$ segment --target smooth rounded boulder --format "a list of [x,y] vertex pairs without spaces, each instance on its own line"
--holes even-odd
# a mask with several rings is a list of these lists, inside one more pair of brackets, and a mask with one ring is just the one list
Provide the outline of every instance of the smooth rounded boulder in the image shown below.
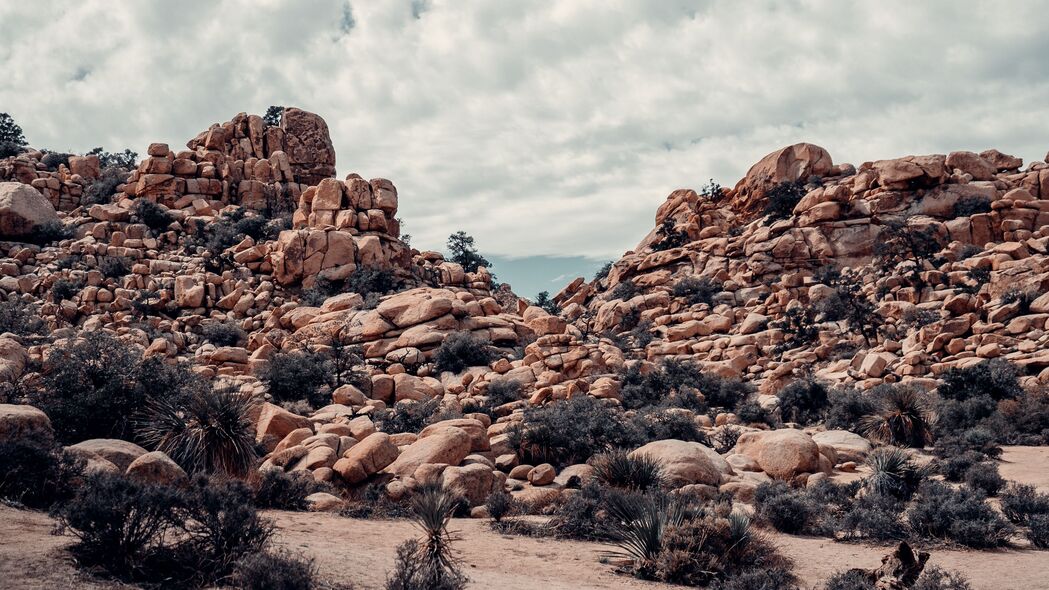
[[127,470],[131,463],[149,451],[138,445],[127,441],[116,439],[90,439],[72,445],[66,448],[74,452],[94,454],[113,463],[123,472]]
[[715,450],[700,443],[670,439],[649,443],[629,453],[630,457],[646,456],[659,462],[670,485],[676,488],[691,484],[719,485],[724,477],[733,474],[732,468]]
[[126,469],[126,476],[147,483],[163,485],[178,485],[187,479],[187,473],[167,455],[159,451],[152,451],[144,454],[135,459]]
[[389,434],[381,432],[376,432],[348,449],[342,458],[335,462],[333,469],[348,483],[353,484],[361,482],[371,475],[379,472],[395,461],[399,455],[399,451],[396,445],[392,442]]
[[838,462],[845,462],[849,461],[860,463],[864,461],[872,449],[871,443],[864,437],[846,430],[829,430],[813,434],[812,439],[820,446],[827,446],[833,448],[836,453]]
[[813,473],[820,470],[820,455],[818,446],[809,435],[799,430],[787,429],[747,432],[739,437],[735,451],[753,459],[765,473],[774,478],[788,480],[802,473]]
[[58,220],[58,215],[50,201],[42,194],[31,186],[18,182],[0,182],[0,238],[24,238],[30,236],[40,226],[45,223]]
[[51,440],[54,434],[51,423],[48,417],[42,410],[28,405],[6,404],[0,404],[0,442],[6,442],[20,439]]
[[420,438],[407,447],[394,462],[387,467],[385,471],[403,477],[412,475],[420,465],[427,463],[441,463],[451,465],[457,465],[470,453],[472,446],[472,440],[470,435],[462,429],[457,427],[445,427],[424,438]]

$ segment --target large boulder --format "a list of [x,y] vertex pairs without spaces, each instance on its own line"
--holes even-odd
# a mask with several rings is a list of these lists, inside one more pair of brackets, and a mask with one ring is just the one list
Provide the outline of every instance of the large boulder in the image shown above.
[[871,443],[864,437],[846,430],[830,430],[817,433],[812,436],[812,440],[822,447],[826,446],[834,449],[839,462],[845,462],[849,461],[860,463],[864,461],[872,448]]
[[446,427],[424,438],[420,438],[407,447],[394,462],[386,468],[386,472],[405,477],[413,475],[420,465],[428,463],[438,464],[457,465],[469,454],[472,447],[472,440],[470,435],[462,429],[457,427]]
[[260,412],[256,424],[256,440],[271,450],[275,448],[277,444],[293,431],[302,428],[311,428],[311,423],[308,418],[290,412],[279,406],[269,403],[265,403]]
[[445,487],[457,490],[469,503],[471,507],[481,505],[492,492],[496,486],[497,480],[491,468],[482,464],[471,464],[460,467],[452,466],[444,469],[442,473],[442,481]]
[[331,141],[327,124],[321,116],[293,107],[284,109],[280,126],[284,133],[284,148],[297,181],[304,184],[315,185],[324,179],[334,177],[335,173],[336,154]]
[[700,443],[670,439],[651,442],[631,452],[630,457],[647,456],[657,461],[662,465],[670,486],[677,487],[693,484],[701,484],[717,486],[722,482],[723,477],[733,474],[733,470],[725,460],[713,449]]
[[147,483],[163,485],[175,485],[184,482],[187,478],[186,472],[167,455],[160,451],[152,451],[144,454],[135,459],[126,469],[126,474],[131,478]]
[[756,216],[765,208],[767,192],[782,182],[804,181],[812,175],[823,176],[831,172],[833,165],[831,156],[824,148],[808,143],[798,143],[778,150],[767,155],[749,169],[746,175],[736,187],[736,194],[731,203],[731,207],[736,211],[746,216]]
[[0,182],[0,238],[23,238],[31,235],[38,226],[47,222],[59,220],[57,214],[51,202],[42,194],[31,186],[17,182]]
[[0,383],[16,381],[22,374],[29,359],[28,353],[20,343],[12,338],[0,337]]
[[774,478],[788,480],[802,473],[813,473],[819,471],[820,466],[818,446],[809,435],[799,430],[789,429],[749,432],[743,434],[739,437],[735,450],[739,453],[751,458],[758,464],[765,473]]
[[20,439],[51,440],[54,433],[48,416],[42,411],[37,408],[28,405],[0,404],[0,443]]
[[365,480],[369,476],[382,470],[398,459],[399,451],[392,441],[388,433],[376,432],[348,449],[342,458],[335,462],[333,468],[347,483],[354,484]]
[[149,451],[133,443],[117,439],[89,439],[67,447],[72,453],[96,455],[114,464],[122,472],[126,472],[128,468],[134,461]]

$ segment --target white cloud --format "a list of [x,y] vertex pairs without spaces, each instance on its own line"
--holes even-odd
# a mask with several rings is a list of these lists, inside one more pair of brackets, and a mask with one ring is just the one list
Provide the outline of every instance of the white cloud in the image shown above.
[[262,113],[269,104],[295,105],[322,114],[331,126],[340,172],[389,177],[401,189],[401,214],[418,247],[441,248],[447,235],[458,228],[473,233],[484,252],[508,256],[575,254],[608,258],[629,249],[652,227],[655,208],[673,188],[700,186],[712,177],[730,186],[763,154],[802,139],[825,146],[838,161],[860,161],[916,153],[996,147],[1029,160],[1045,156],[1049,99],[1046,56],[1049,40],[1035,24],[1044,20],[1044,6],[1035,2],[844,2],[833,0],[781,2],[598,1],[350,0],[111,3],[103,0],[0,4],[0,111],[10,111],[36,146],[84,151],[96,145],[143,150],[153,140],[180,145],[210,124],[244,111]]

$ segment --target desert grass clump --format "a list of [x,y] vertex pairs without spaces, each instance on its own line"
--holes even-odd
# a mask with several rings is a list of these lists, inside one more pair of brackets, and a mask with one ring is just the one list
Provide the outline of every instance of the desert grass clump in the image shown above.
[[330,486],[315,480],[309,472],[287,472],[276,469],[262,469],[250,479],[253,492],[255,505],[264,509],[274,509],[294,511],[302,511],[307,509],[306,497],[317,492],[330,491]]
[[666,480],[664,470],[660,461],[647,455],[632,456],[623,450],[616,450],[596,456],[592,463],[594,468],[594,477],[605,486],[642,491],[658,489],[664,485]]
[[513,497],[509,493],[501,489],[492,492],[486,499],[484,504],[490,518],[497,524],[501,523],[505,517],[511,515],[517,508],[517,504]]
[[249,414],[253,401],[232,388],[220,388],[212,391],[198,392],[186,398],[164,399],[150,399],[140,418],[136,431],[139,438],[146,445],[165,453],[188,472],[201,473],[223,473],[231,475],[244,475],[254,466],[258,458],[254,429]]
[[410,540],[398,547],[397,564],[386,583],[386,590],[458,590],[466,587],[467,578],[461,571],[452,547],[454,539],[446,528],[461,501],[457,494],[439,485],[425,485],[416,491],[411,500],[412,520],[424,535],[421,541]]
[[915,464],[910,456],[905,450],[893,447],[877,448],[869,454],[866,461],[872,472],[863,482],[864,487],[868,492],[901,500],[909,500],[913,495],[927,475],[926,471]]
[[931,438],[931,420],[927,401],[924,394],[913,387],[889,385],[884,385],[875,389],[874,393],[879,399],[879,409],[874,413],[864,418],[860,424],[861,432],[871,439],[896,446],[922,448]]

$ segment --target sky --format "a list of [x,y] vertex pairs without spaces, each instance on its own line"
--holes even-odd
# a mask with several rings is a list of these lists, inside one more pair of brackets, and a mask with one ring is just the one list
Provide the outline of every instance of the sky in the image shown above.
[[544,289],[554,293],[576,275],[587,275],[634,246],[653,227],[655,210],[674,188],[699,188],[712,178],[730,187],[763,155],[801,140],[824,146],[838,163],[994,147],[1030,161],[1043,159],[1049,146],[1049,36],[1043,33],[1049,7],[1041,2],[787,0],[783,1],[593,0],[256,0],[192,1],[39,0],[0,3],[0,111],[13,115],[34,147],[83,152],[100,145],[111,151],[129,147],[141,153],[155,140],[179,146],[207,127],[242,112],[262,114],[269,105],[296,106],[322,115],[330,126],[340,178],[351,172],[391,179],[400,190],[400,215],[417,248],[443,250],[446,237],[459,229],[473,235],[498,276],[526,297]]

